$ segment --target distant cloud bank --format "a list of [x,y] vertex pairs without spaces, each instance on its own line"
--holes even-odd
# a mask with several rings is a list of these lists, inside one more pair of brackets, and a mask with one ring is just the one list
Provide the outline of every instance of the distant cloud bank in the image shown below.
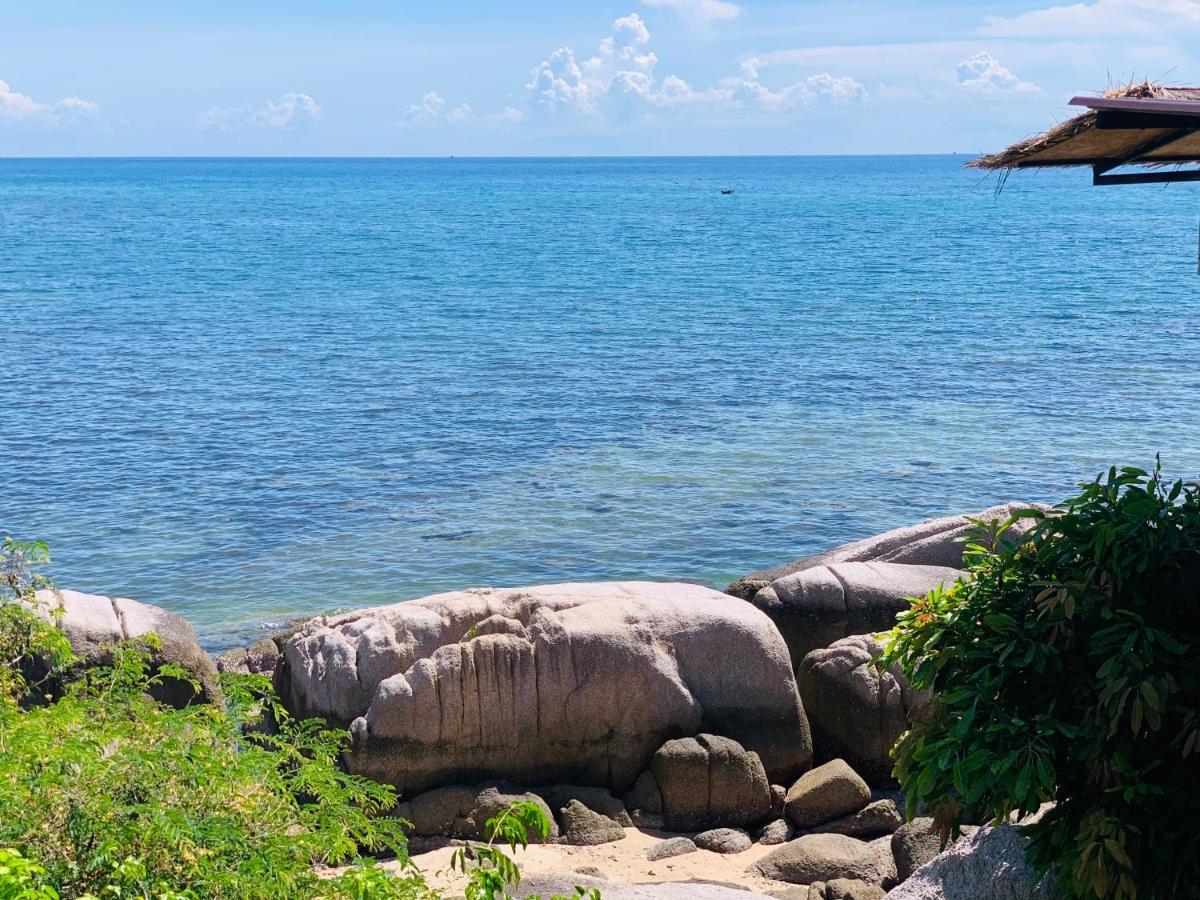
[[286,92],[277,100],[269,100],[261,106],[213,106],[203,112],[199,118],[200,127],[207,130],[231,132],[260,129],[273,130],[295,130],[321,117],[322,111],[320,106],[310,95],[296,92]]
[[71,96],[52,103],[43,102],[12,89],[7,82],[0,80],[0,124],[22,124],[46,127],[53,127],[95,117],[100,110],[95,102]]

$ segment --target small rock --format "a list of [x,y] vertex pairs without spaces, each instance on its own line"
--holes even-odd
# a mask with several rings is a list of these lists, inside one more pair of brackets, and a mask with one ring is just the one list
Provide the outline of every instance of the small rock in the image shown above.
[[562,828],[562,838],[565,843],[580,846],[590,846],[607,843],[623,839],[625,834],[621,826],[615,821],[590,809],[578,800],[570,800],[566,806],[560,810],[560,820]]
[[918,818],[906,824],[901,825],[891,837],[890,844],[896,864],[898,880],[902,882],[923,865],[929,862],[941,852],[940,838],[934,830],[933,818]]
[[[487,840],[489,836],[485,832],[487,820],[500,814],[514,802],[532,802],[538,805],[550,821],[550,830],[546,840],[555,840],[559,834],[559,826],[541,796],[501,783],[472,786],[448,786],[423,793],[396,806],[391,815],[412,822],[414,834],[424,836],[443,836],[469,840]],[[530,843],[540,843],[537,834],[530,834]]]
[[606,874],[596,866],[580,866],[573,871],[577,874],[604,880],[608,880]]
[[878,863],[876,851],[867,843],[844,835],[823,834],[802,836],[773,850],[751,867],[751,871],[771,879],[796,884],[807,884],[839,878],[854,878],[870,881],[877,879]]
[[578,800],[589,809],[614,821],[623,828],[632,826],[632,820],[624,804],[609,792],[602,788],[571,785],[556,785],[536,788],[533,792],[544,798],[550,808],[557,810],[566,807],[571,800]]
[[748,833],[741,829],[733,828],[718,828],[698,834],[694,839],[694,843],[698,848],[722,854],[733,854],[743,852],[752,846],[752,842]]
[[837,759],[813,769],[801,776],[786,794],[785,805],[789,819],[799,828],[810,828],[825,822],[857,812],[867,805],[871,797],[869,785],[844,761]]
[[646,852],[647,859],[651,861],[657,861],[697,851],[697,846],[693,840],[685,837],[676,837],[661,841],[651,846]]
[[825,900],[882,900],[887,894],[882,887],[858,879],[834,879],[825,884]]
[[794,835],[794,830],[790,823],[784,818],[780,818],[765,824],[756,834],[759,843],[766,845],[775,845],[784,843],[792,839]]
[[883,799],[871,803],[858,812],[848,816],[831,821],[811,829],[811,833],[837,833],[865,839],[891,834],[903,824],[903,817],[892,799]]

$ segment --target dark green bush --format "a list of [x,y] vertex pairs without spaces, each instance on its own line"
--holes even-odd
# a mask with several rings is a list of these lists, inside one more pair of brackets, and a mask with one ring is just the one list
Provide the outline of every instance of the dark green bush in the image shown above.
[[968,579],[917,601],[900,619],[882,664],[898,662],[915,686],[936,692],[929,720],[916,723],[895,747],[896,771],[912,807],[921,800],[930,805],[945,835],[957,829],[967,809],[996,821],[1032,812],[1051,800],[1057,805],[1029,828],[1031,862],[1041,871],[1052,871],[1069,897],[1170,898],[1195,895],[1200,879],[1200,794],[1196,785],[1200,770],[1200,664],[1200,485],[1164,482],[1159,472],[1124,468],[1098,478],[1050,514],[1027,511],[1032,528],[1016,545],[1005,546],[999,537],[1011,523],[997,523],[967,548]]

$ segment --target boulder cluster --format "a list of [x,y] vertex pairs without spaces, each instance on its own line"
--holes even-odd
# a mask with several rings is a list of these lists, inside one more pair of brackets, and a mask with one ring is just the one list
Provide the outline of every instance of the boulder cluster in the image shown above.
[[[806,900],[958,896],[962,881],[980,898],[1042,896],[1035,890],[995,894],[986,851],[1020,838],[989,828],[942,849],[926,820],[904,821],[891,775],[890,747],[928,703],[896,670],[880,670],[878,632],[889,629],[909,599],[962,576],[963,542],[975,519],[1006,520],[1020,503],[902,528],[737,580],[723,593],[690,583],[618,582],[461,591],[305,621],[287,633],[221,655],[218,669],[269,675],[290,712],[343,725],[353,737],[346,761],[349,770],[395,786],[401,799],[393,813],[411,823],[415,842],[483,839],[487,820],[516,800],[537,803],[555,823],[546,840],[586,846],[623,840],[631,826],[663,834],[647,854],[654,861],[688,853],[739,854],[758,844],[773,848],[754,857],[754,874],[792,887],[784,896]],[[103,645],[153,629],[163,637],[161,656],[196,673],[209,697],[216,691],[212,666],[185,622],[153,607],[64,591],[38,600],[88,659],[100,659]],[[1026,877],[1021,861],[1004,857],[1002,864]]]

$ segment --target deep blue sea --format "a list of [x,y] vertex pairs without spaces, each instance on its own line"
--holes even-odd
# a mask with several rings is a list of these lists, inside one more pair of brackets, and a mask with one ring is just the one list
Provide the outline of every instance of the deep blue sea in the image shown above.
[[1200,192],[1189,186],[1093,188],[1086,170],[1014,176],[997,196],[995,180],[963,169],[964,157],[479,160],[0,160],[0,532],[50,541],[57,585],[156,602],[191,618],[211,649],[230,645],[301,613],[406,599],[449,588],[603,578],[688,579],[720,586],[744,572],[938,513],[970,511],[1004,499],[1060,500],[1076,482],[1115,462],[1149,464],[1159,450],[1170,473],[1200,475],[1200,277],[1195,273]]

